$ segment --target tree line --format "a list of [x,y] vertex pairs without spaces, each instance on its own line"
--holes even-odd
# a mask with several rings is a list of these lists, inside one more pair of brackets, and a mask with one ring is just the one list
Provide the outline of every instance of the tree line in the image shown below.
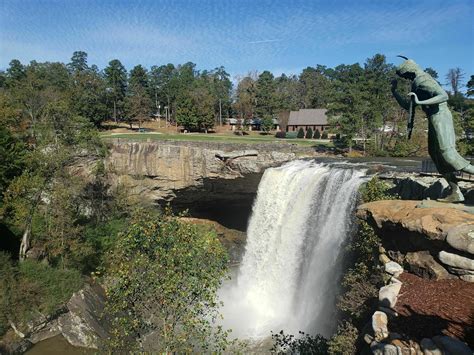
[[[195,63],[155,65],[148,69],[138,64],[128,72],[118,59],[111,60],[102,71],[95,65],[89,65],[87,52],[78,51],[73,53],[69,64],[32,62],[25,66],[17,60],[12,60],[5,73],[0,72],[0,86],[21,100],[34,121],[44,99],[38,90],[45,86],[54,86],[68,96],[73,110],[79,115],[87,118],[96,126],[109,119],[140,125],[152,116],[162,117],[189,130],[206,131],[227,118],[234,117],[244,119],[259,118],[270,126],[271,119],[277,117],[280,112],[308,108],[327,108],[333,124],[335,133],[339,133],[346,138],[348,145],[352,145],[353,138],[358,137],[364,142],[373,140],[373,148],[382,153],[387,146],[393,146],[404,129],[404,113],[392,98],[390,83],[395,74],[395,66],[389,63],[383,54],[375,54],[362,64],[342,64],[332,68],[322,65],[304,68],[299,75],[281,75],[276,77],[269,71],[253,72],[237,77],[234,84],[223,66],[210,70],[197,70]],[[465,75],[460,68],[453,68],[445,75],[446,83],[450,88],[450,105],[456,112],[457,133],[462,137],[471,136],[474,129],[472,100],[474,80],[472,75],[466,86],[467,90],[464,95],[461,89]],[[425,70],[439,81],[438,73],[430,67]],[[400,155],[414,153],[405,146]],[[409,91],[408,82],[404,90]]]

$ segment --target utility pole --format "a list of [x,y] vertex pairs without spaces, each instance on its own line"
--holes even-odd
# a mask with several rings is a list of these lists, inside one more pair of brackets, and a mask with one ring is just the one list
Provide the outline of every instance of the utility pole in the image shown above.
[[222,126],[222,112],[221,99],[219,99],[219,118],[220,126]]

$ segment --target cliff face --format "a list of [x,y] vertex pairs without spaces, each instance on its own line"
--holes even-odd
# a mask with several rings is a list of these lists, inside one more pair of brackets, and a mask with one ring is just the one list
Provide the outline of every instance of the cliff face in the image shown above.
[[216,143],[171,141],[133,142],[115,140],[110,145],[110,154],[106,161],[106,166],[112,174],[111,183],[119,185],[123,185],[130,193],[150,202],[158,202],[169,201],[179,195],[182,201],[191,203],[196,200],[237,199],[244,196],[255,194],[261,175],[266,168],[280,165],[285,162],[295,159],[299,155],[310,155],[312,150],[286,145],[251,145]]

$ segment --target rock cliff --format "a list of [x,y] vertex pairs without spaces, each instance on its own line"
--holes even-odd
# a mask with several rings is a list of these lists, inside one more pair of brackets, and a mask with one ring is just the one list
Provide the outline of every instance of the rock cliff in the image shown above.
[[279,165],[283,163],[294,159],[298,156],[312,156],[315,151],[311,148],[305,148],[284,144],[241,144],[173,141],[157,141],[137,142],[118,140],[112,140],[110,144],[110,153],[106,161],[106,166],[112,174],[112,180],[114,184],[126,186],[131,194],[139,195],[141,199],[153,202],[169,201],[179,195],[182,201],[213,200],[224,197],[230,199],[255,194],[261,175],[266,168]]

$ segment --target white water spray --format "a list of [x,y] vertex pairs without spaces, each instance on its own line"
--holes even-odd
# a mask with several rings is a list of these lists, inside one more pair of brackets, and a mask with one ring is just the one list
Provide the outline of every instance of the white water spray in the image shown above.
[[333,318],[336,285],[340,269],[337,262],[343,243],[351,228],[353,211],[359,186],[363,180],[364,172],[351,169],[339,169],[308,161],[295,161],[280,167],[266,170],[260,183],[248,228],[246,250],[235,282],[220,290],[224,304],[224,326],[233,329],[233,335],[242,338],[264,338],[269,336],[271,331],[281,331],[295,334],[299,331],[329,335],[335,323]]

